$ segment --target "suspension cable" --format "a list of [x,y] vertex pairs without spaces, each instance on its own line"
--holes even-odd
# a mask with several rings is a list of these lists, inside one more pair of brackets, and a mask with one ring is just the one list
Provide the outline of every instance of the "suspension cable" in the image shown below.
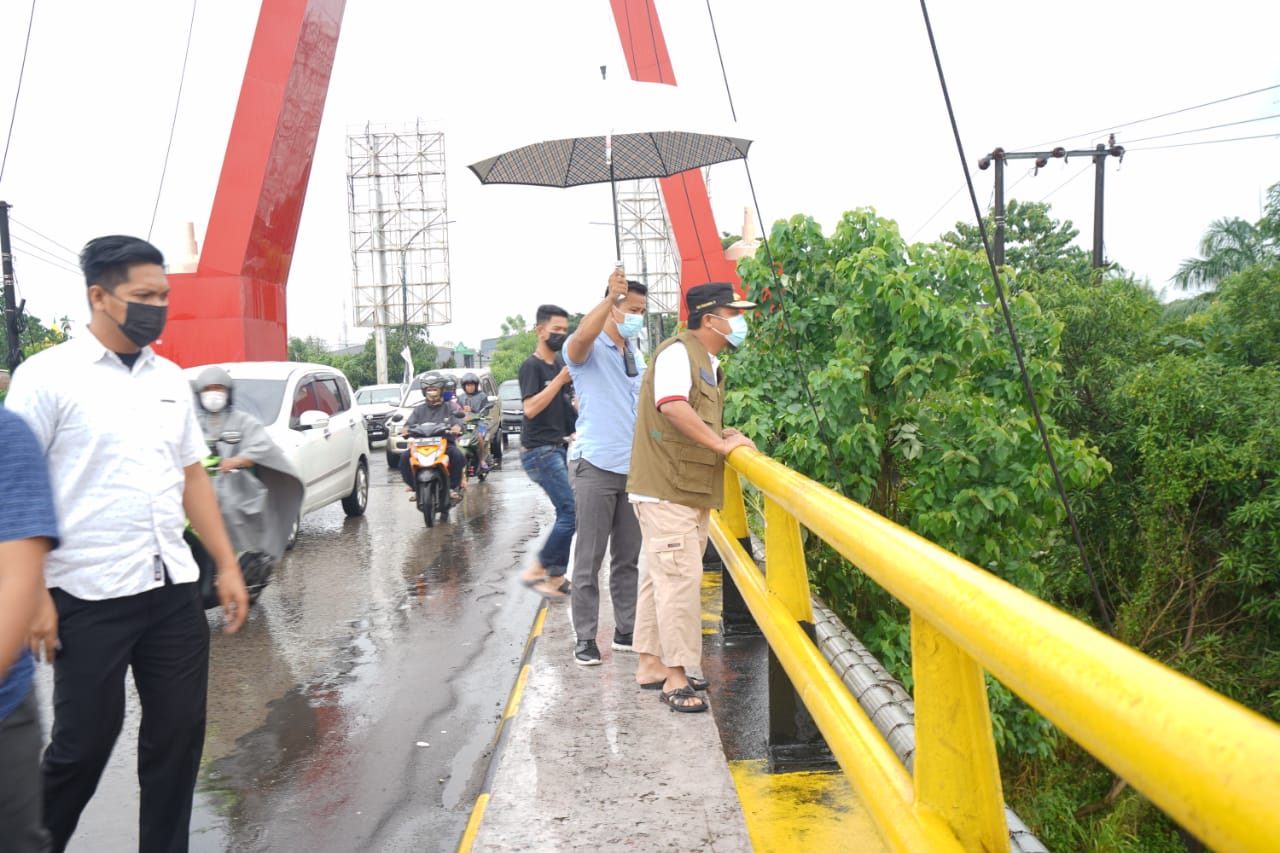
[[161,197],[176,128],[176,124],[178,116],[194,27],[198,0],[192,0],[192,7],[190,21],[175,103],[174,111],[164,157],[151,220],[147,234],[148,241],[150,241],[156,218]]
[[1014,326],[1011,312],[994,258],[972,180],[967,167],[967,162],[928,11],[926,0],[919,1],[952,131],[968,188],[973,211],[1011,343],[1028,399],[1061,501],[1063,505],[1103,623],[1108,633],[1115,634],[1108,608],[1100,590],[1096,576],[1088,558],[1084,542],[1067,494],[1025,364],[1023,355]]
[[33,23],[36,0],[32,0],[28,24],[14,99],[12,111],[3,154],[0,158],[0,179],[2,179],[6,164],[13,132],[16,121],[16,116],[28,52]]
[[[790,347],[809,407],[814,415],[820,438],[825,448],[830,470],[831,486],[840,494],[847,497],[834,454],[834,441],[827,429],[823,411],[817,406],[807,372],[801,359],[796,335],[789,319],[786,300],[782,297],[785,291],[772,256],[768,235],[761,241],[765,252],[766,262],[774,283],[774,291],[784,327],[791,342]],[[763,220],[748,158],[744,156],[742,160],[757,220],[763,229]],[[715,38],[715,44],[727,96],[734,122],[738,122],[718,37]],[[706,1],[713,34],[716,30],[710,0]]]

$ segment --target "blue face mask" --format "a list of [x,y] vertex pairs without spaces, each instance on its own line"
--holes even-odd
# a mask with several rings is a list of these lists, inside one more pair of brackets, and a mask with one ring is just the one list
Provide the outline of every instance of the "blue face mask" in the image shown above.
[[732,347],[737,348],[744,342],[748,334],[748,326],[745,316],[739,315],[729,318],[720,318],[726,320],[731,328],[729,334],[721,333]]
[[616,324],[619,332],[623,338],[628,339],[637,337],[643,329],[644,321],[643,315],[633,314],[625,314],[622,322]]

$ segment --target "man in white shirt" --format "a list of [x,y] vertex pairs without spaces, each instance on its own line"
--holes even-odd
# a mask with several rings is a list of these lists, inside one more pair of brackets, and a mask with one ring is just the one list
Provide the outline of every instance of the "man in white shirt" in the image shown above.
[[54,664],[54,717],[51,741],[43,759],[45,821],[56,852],[64,849],[98,783],[123,722],[126,671],[131,666],[143,713],[137,754],[141,794],[139,851],[187,851],[193,792],[203,747],[207,690],[209,630],[198,592],[198,569],[181,535],[188,518],[215,560],[226,632],[238,631],[248,612],[248,600],[238,563],[223,525],[211,483],[200,463],[206,452],[190,389],[178,366],[156,355],[149,346],[164,328],[169,290],[160,251],[134,236],[107,236],[90,241],[80,255],[92,316],[86,335],[34,355],[14,373],[6,405],[26,419],[43,451],[52,482],[62,546],[45,561],[45,595],[30,636],[32,648]]
[[661,698],[674,712],[695,713],[708,710],[706,698],[696,694],[708,687],[706,680],[686,670],[701,667],[702,638],[700,593],[703,555],[707,544],[710,510],[723,507],[724,459],[738,447],[756,448],[747,436],[723,425],[725,379],[717,354],[744,342],[749,331],[743,312],[756,304],[740,298],[730,282],[712,282],[691,287],[685,294],[688,329],[660,345],[640,388],[627,488],[641,528],[643,542],[633,644],[639,658],[635,678],[642,688],[661,690]]

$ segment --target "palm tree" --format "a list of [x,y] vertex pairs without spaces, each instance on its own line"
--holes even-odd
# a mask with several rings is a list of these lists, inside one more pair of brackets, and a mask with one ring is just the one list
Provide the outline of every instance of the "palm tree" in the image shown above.
[[1177,287],[1184,289],[1201,288],[1212,289],[1229,275],[1262,263],[1275,253],[1269,250],[1268,241],[1258,226],[1237,217],[1219,219],[1212,223],[1201,240],[1199,250],[1201,256],[1184,260],[1171,280]]

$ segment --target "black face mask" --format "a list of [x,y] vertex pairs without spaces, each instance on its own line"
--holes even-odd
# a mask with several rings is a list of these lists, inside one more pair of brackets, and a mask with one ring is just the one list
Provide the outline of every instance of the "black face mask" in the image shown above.
[[560,352],[568,336],[566,333],[549,333],[546,340],[546,344],[549,349],[554,352]]
[[167,320],[167,306],[156,306],[123,300],[113,294],[108,294],[127,305],[125,322],[117,324],[123,334],[135,345],[141,348],[150,344],[160,337]]

